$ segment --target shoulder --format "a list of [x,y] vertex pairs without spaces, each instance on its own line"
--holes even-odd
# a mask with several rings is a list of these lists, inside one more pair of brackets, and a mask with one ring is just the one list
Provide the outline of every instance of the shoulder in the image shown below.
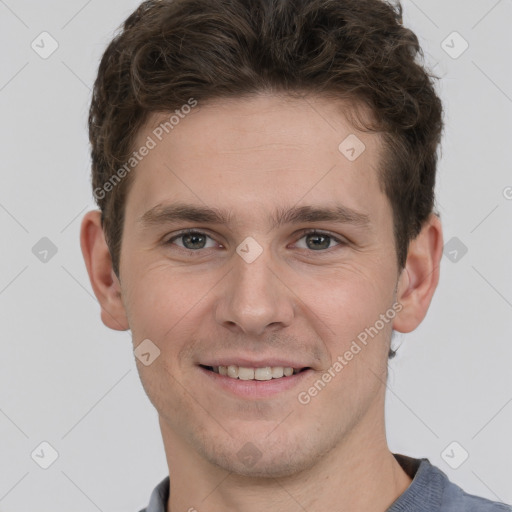
[[452,512],[450,511],[479,512],[512,512],[512,507],[500,502],[487,499],[474,495],[466,493],[463,489],[451,482],[447,481],[444,491],[442,500],[441,511]]
[[444,481],[444,485],[441,502],[440,512],[512,512],[512,507],[500,502],[491,500],[467,493],[460,487],[449,480],[445,473],[435,466],[431,465],[431,470],[438,473]]
[[467,493],[461,488],[449,480],[447,476],[441,469],[434,465],[426,458],[416,459],[400,454],[393,454],[407,474],[411,477],[412,481],[408,488],[392,505],[386,512],[512,512],[512,507],[498,501],[494,501]]
[[170,486],[170,480],[168,475],[154,488],[151,494],[150,499],[149,505],[145,508],[138,512],[166,512],[167,502],[169,498]]

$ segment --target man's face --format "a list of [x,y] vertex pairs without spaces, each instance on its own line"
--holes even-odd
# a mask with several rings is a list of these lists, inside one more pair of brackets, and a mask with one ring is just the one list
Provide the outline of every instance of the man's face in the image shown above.
[[[144,389],[159,413],[163,436],[171,446],[239,474],[281,476],[310,467],[329,451],[351,438],[365,438],[383,419],[387,356],[393,321],[376,322],[393,307],[398,279],[390,203],[379,188],[376,170],[381,157],[381,136],[357,132],[342,115],[343,107],[326,100],[295,100],[263,95],[252,99],[224,100],[197,107],[159,142],[152,130],[168,116],[153,116],[134,146],[139,149],[150,136],[158,143],[134,170],[134,182],[127,199],[120,263],[121,293],[135,347],[148,338],[161,352],[149,366],[137,362]],[[273,223],[281,212],[306,206],[325,209],[346,208],[367,216],[368,223],[328,220]],[[288,377],[266,381],[233,379],[205,368],[220,366],[310,368]],[[229,223],[158,218],[156,209],[179,203],[229,212]],[[338,145],[353,133],[366,147],[354,161],[351,148]],[[383,327],[363,344],[357,336],[377,324]],[[344,355],[357,340],[358,347],[349,361]],[[193,229],[195,234],[177,236],[183,229]],[[300,232],[314,228],[322,233],[314,235]],[[331,368],[331,379],[318,383]]]

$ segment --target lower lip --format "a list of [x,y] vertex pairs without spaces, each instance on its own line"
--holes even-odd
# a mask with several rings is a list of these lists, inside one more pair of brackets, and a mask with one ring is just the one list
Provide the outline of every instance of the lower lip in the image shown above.
[[308,369],[288,377],[284,377],[265,381],[236,379],[219,374],[199,366],[200,371],[216,385],[231,393],[243,398],[250,399],[266,398],[291,389],[299,385],[314,370]]

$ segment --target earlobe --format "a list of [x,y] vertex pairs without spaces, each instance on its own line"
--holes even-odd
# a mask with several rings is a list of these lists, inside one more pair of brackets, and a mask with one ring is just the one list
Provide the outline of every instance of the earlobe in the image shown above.
[[118,279],[113,270],[111,256],[106,242],[101,224],[101,213],[98,209],[87,213],[82,220],[80,236],[80,244],[90,281],[95,295],[101,305],[101,318],[104,324],[111,329],[123,331],[129,329],[128,321],[121,294],[121,287]]
[[400,276],[398,285],[397,300],[403,307],[399,314],[394,318],[393,329],[403,333],[410,332],[417,328],[425,317],[438,284],[440,272],[440,264],[443,248],[443,238],[441,222],[437,214],[431,214],[418,236],[410,244],[406,264]]

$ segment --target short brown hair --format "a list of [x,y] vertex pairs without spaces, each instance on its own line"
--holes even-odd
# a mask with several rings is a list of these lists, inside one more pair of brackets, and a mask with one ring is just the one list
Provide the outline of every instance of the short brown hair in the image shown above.
[[393,5],[382,0],[150,0],[142,3],[127,19],[104,53],[94,86],[89,118],[92,165],[92,183],[115,273],[119,277],[120,251],[126,199],[133,177],[131,172],[106,194],[103,187],[130,157],[137,134],[152,113],[171,112],[193,99],[199,102],[224,98],[244,97],[261,92],[308,93],[331,98],[349,98],[369,107],[374,121],[364,125],[366,130],[382,132],[385,150],[379,169],[379,182],[392,207],[398,270],[405,266],[409,242],[414,239],[433,210],[437,155],[442,129],[442,103],[434,91],[433,77],[416,58],[423,55],[416,35],[402,25],[402,5]]

